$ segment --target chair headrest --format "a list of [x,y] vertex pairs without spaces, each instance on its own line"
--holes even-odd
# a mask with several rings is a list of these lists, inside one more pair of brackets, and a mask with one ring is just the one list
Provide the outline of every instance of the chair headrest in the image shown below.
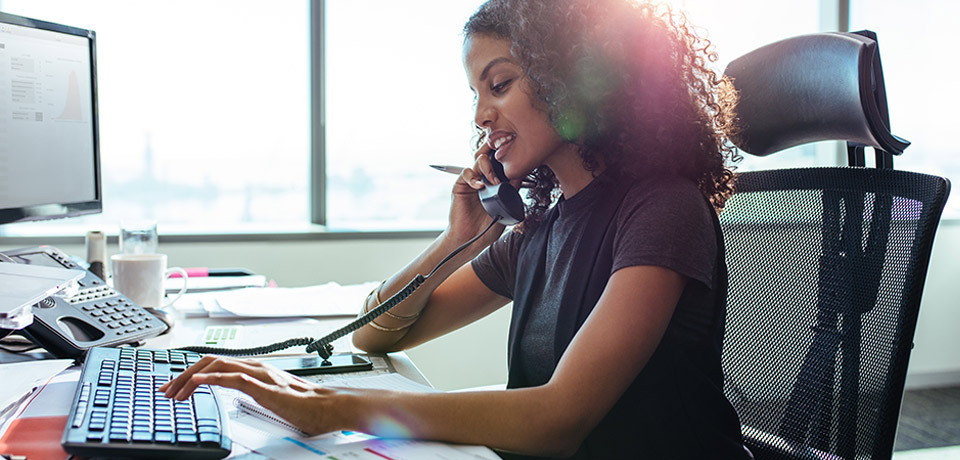
[[817,33],[785,39],[757,49],[731,62],[724,73],[731,78],[740,96],[737,112],[741,131],[733,141],[738,148],[753,155],[764,156],[795,146],[816,141],[837,140],[873,147],[895,155],[900,155],[910,143],[890,133],[882,71],[877,43],[872,32],[861,32],[874,38],[855,33]]

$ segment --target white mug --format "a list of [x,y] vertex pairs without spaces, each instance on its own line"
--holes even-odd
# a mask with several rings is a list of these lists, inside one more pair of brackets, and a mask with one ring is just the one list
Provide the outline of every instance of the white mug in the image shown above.
[[[111,257],[114,289],[142,307],[158,309],[168,307],[181,297],[186,292],[188,274],[183,268],[177,267],[167,268],[167,254],[155,253],[144,254],[116,254]],[[183,285],[179,292],[165,303],[163,302],[164,292],[164,280],[174,273],[179,273],[184,280]]]

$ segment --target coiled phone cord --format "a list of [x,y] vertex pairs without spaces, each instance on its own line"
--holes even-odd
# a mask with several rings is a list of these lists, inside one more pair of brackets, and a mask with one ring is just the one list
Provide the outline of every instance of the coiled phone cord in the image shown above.
[[480,238],[499,221],[501,217],[495,217],[489,225],[480,233],[454,250],[438,263],[428,275],[424,276],[417,274],[406,286],[376,307],[370,310],[347,325],[319,339],[308,338],[295,338],[265,346],[236,349],[200,346],[180,347],[176,349],[204,354],[211,353],[232,356],[253,356],[265,354],[296,346],[307,345],[306,352],[310,353],[316,351],[324,361],[332,355],[333,349],[332,342],[362,327],[397,305],[411,295],[443,265]]

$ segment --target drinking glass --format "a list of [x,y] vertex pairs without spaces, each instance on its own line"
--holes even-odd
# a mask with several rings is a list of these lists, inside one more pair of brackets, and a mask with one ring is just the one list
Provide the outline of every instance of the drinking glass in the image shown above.
[[120,226],[120,233],[119,240],[120,252],[124,254],[149,254],[157,252],[158,243],[157,222],[154,220],[122,220]]

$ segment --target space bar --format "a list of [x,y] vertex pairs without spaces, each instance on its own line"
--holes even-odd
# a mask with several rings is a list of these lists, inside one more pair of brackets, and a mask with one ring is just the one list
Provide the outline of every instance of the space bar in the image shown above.
[[193,395],[194,403],[195,415],[198,420],[202,418],[207,419],[217,419],[219,422],[219,410],[215,398],[209,394],[196,393]]

